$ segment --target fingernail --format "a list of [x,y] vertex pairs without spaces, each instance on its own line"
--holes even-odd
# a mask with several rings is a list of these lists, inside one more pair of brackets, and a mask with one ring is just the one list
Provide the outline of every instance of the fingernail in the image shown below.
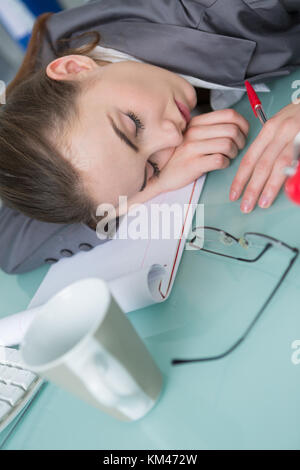
[[266,196],[262,196],[259,201],[258,205],[262,208],[264,208],[268,206],[270,202],[270,199]]
[[233,190],[230,192],[230,200],[234,201],[235,200],[237,199],[237,192]]
[[250,212],[251,208],[251,205],[249,201],[245,200],[246,201],[243,201],[241,205],[241,209],[242,211],[248,213],[246,212]]

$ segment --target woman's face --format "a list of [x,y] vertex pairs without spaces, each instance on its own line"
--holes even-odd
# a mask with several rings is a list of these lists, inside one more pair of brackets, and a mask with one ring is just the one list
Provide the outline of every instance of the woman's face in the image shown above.
[[176,104],[175,99],[184,104],[191,110],[196,106],[197,99],[194,87],[182,77],[165,69],[156,66],[129,61],[99,65],[92,59],[86,56],[70,55],[55,60],[48,65],[47,73],[51,78],[58,79],[83,80],[92,78],[93,82],[79,97],[78,104],[79,114],[77,124],[70,130],[68,146],[70,157],[81,171],[90,193],[97,203],[109,203],[117,207],[120,195],[131,197],[143,189],[154,173],[154,169],[150,162],[156,163],[160,170],[166,164],[177,147],[182,143],[186,122]]

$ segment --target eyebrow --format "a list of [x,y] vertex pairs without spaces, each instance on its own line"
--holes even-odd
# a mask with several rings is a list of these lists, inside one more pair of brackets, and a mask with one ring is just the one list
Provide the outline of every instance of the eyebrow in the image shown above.
[[144,180],[142,185],[139,191],[141,191],[145,188],[147,181],[147,167],[145,167]]
[[123,131],[117,127],[111,116],[107,115],[107,116],[110,121],[112,127],[115,133],[121,141],[125,142],[127,145],[137,153],[141,150],[127,137],[125,133],[121,132]]

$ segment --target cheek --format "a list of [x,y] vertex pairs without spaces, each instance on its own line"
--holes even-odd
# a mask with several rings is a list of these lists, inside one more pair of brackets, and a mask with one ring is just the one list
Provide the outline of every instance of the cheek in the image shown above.
[[114,152],[106,155],[104,159],[98,161],[98,169],[94,173],[94,177],[97,178],[99,190],[106,197],[111,201],[118,201],[118,196],[125,196],[130,197],[136,194],[140,190],[144,176],[144,166],[145,162],[141,160],[136,160],[133,155],[131,159],[123,154],[118,154]]
[[144,177],[144,170],[141,166],[141,168],[130,168],[132,169],[127,168],[123,169],[120,173],[114,175],[114,191],[117,196],[126,196],[129,198],[136,194],[140,190]]
[[132,171],[125,170],[121,168],[115,168],[112,167],[108,168],[99,168],[96,170],[85,175],[86,184],[94,198],[99,203],[111,204],[116,208],[119,204],[119,196],[125,196],[130,197],[136,194],[140,187],[140,180],[142,180],[141,176]]

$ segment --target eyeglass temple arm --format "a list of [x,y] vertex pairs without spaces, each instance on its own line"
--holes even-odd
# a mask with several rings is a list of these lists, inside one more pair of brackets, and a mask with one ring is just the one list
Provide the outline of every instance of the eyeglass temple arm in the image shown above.
[[[196,359],[173,359],[171,362],[172,365],[177,365],[195,362],[202,362],[216,360],[220,359],[226,356],[231,352],[237,348],[239,344],[243,341],[252,329],[255,324],[277,291],[291,269],[299,254],[298,248],[292,247],[284,243],[285,246],[294,252],[294,256],[293,256],[283,274],[266,300],[263,305],[246,330],[240,338],[227,350],[223,353],[213,356],[209,356]],[[272,246],[270,243],[268,247]],[[264,248],[267,249],[268,245]]]

